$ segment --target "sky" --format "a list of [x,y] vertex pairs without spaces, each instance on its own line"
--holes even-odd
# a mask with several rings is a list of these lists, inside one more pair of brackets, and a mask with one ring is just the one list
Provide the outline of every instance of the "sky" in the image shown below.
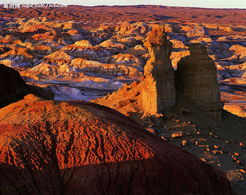
[[1,3],[19,3],[17,4],[31,3],[35,4],[40,3],[55,3],[64,4],[71,5],[69,4],[78,5],[92,6],[99,5],[137,5],[141,4],[158,5],[175,6],[186,7],[195,7],[216,8],[242,8],[246,9],[246,0],[1,0]]

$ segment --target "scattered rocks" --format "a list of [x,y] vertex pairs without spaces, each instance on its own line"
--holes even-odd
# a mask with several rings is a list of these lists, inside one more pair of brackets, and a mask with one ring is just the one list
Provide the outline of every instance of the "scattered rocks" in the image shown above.
[[242,142],[240,142],[239,145],[241,148],[245,148],[245,144]]
[[236,153],[235,151],[234,156],[239,156],[240,155],[237,151]]
[[244,169],[240,169],[239,171],[244,174],[246,174],[246,170]]
[[214,145],[213,148],[215,149],[219,149],[219,146],[218,145]]
[[184,136],[184,132],[183,131],[179,131],[179,132],[172,133],[171,136],[173,138],[180,138]]
[[155,134],[155,129],[153,128],[146,128],[147,131],[153,134]]
[[222,154],[224,153],[220,150],[212,150],[211,152],[214,154]]
[[188,145],[188,141],[186,140],[182,140],[181,143],[182,146],[184,147]]

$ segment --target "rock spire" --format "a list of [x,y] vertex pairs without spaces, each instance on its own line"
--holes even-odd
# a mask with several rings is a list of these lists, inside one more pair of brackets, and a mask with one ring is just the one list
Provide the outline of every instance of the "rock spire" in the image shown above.
[[200,44],[193,44],[189,46],[190,55],[183,58],[179,61],[177,71],[176,80],[177,88],[187,97],[193,102],[203,111],[209,115],[213,118],[219,121],[221,120],[222,107],[221,98],[219,88],[217,82],[217,74],[215,65],[212,59],[208,55],[206,47]]
[[164,28],[160,26],[156,26],[149,32],[144,44],[148,49],[150,55],[150,59],[147,62],[144,68],[143,91],[142,90],[143,99],[142,97],[143,103],[143,108],[144,112],[150,113],[161,113],[162,111],[175,105],[175,90],[174,71],[172,67],[170,57],[172,49],[172,42],[168,41],[164,32]]

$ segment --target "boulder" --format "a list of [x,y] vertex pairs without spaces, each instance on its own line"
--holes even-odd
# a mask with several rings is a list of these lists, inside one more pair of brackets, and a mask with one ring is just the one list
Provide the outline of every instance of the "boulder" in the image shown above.
[[133,121],[114,110],[91,103],[75,102],[59,102],[42,100],[32,95],[28,95],[22,100],[0,109],[0,193],[9,195],[16,194],[87,194],[94,195],[103,193],[108,194],[199,194],[203,195],[210,194],[222,194],[227,195],[232,194],[230,184],[223,173],[176,146],[168,143],[146,131]]

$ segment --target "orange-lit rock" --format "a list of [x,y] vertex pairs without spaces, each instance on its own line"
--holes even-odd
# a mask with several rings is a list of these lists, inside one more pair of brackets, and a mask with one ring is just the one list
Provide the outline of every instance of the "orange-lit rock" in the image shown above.
[[6,35],[5,37],[0,39],[0,43],[6,44],[10,44],[14,42],[14,38],[13,35]]
[[133,82],[133,83],[129,85],[125,84],[117,91],[107,95],[107,96],[93,100],[95,103],[109,107],[114,109],[128,116],[138,114],[136,115],[140,115],[140,117],[144,114],[142,97],[142,93],[141,93],[143,86],[142,87],[142,82],[138,83],[139,82]]
[[232,193],[230,185],[224,174],[190,154],[171,144],[167,143],[147,132],[133,121],[114,110],[91,103],[44,101],[32,95],[28,95],[23,100],[12,104],[0,110],[0,194],[15,194],[20,192],[24,194],[88,194],[92,195],[104,193],[113,194],[206,194],[223,194],[228,195]]
[[175,85],[174,72],[171,63],[170,58],[172,47],[172,43],[167,40],[163,27],[157,26],[152,29],[149,33],[146,39],[144,44],[148,49],[150,55],[150,59],[147,62],[144,68],[143,91],[142,89],[143,97],[143,106],[144,112],[152,114],[153,113],[161,113],[162,111],[175,105]]
[[228,103],[226,103],[223,108],[229,112],[240,117],[246,118],[246,106],[244,105],[241,106],[236,104],[230,103],[226,104]]
[[175,104],[175,93],[174,76],[174,72],[171,65],[170,58],[172,43],[167,40],[163,31],[162,27],[157,26],[149,33],[144,45],[148,48],[151,57],[147,62],[147,63],[144,67],[144,77],[138,82],[134,82],[131,84],[122,86],[118,91],[93,101],[99,104],[104,105],[117,110],[124,114],[129,115],[144,115],[148,116],[157,114],[171,107]]
[[45,61],[47,61],[53,63],[67,63],[72,62],[70,61],[74,58],[65,52],[60,50],[58,51],[56,51],[52,53],[49,55],[45,56]]
[[118,34],[127,35],[146,35],[151,29],[150,25],[149,25],[146,23],[141,22],[131,23],[127,22],[123,22],[123,23],[116,27],[116,32],[117,30]]
[[22,56],[26,58],[32,59],[33,57],[30,52],[30,50],[24,47],[20,47],[22,46],[18,47],[15,47],[11,48],[11,50],[7,52],[0,56],[3,58],[7,56]]

